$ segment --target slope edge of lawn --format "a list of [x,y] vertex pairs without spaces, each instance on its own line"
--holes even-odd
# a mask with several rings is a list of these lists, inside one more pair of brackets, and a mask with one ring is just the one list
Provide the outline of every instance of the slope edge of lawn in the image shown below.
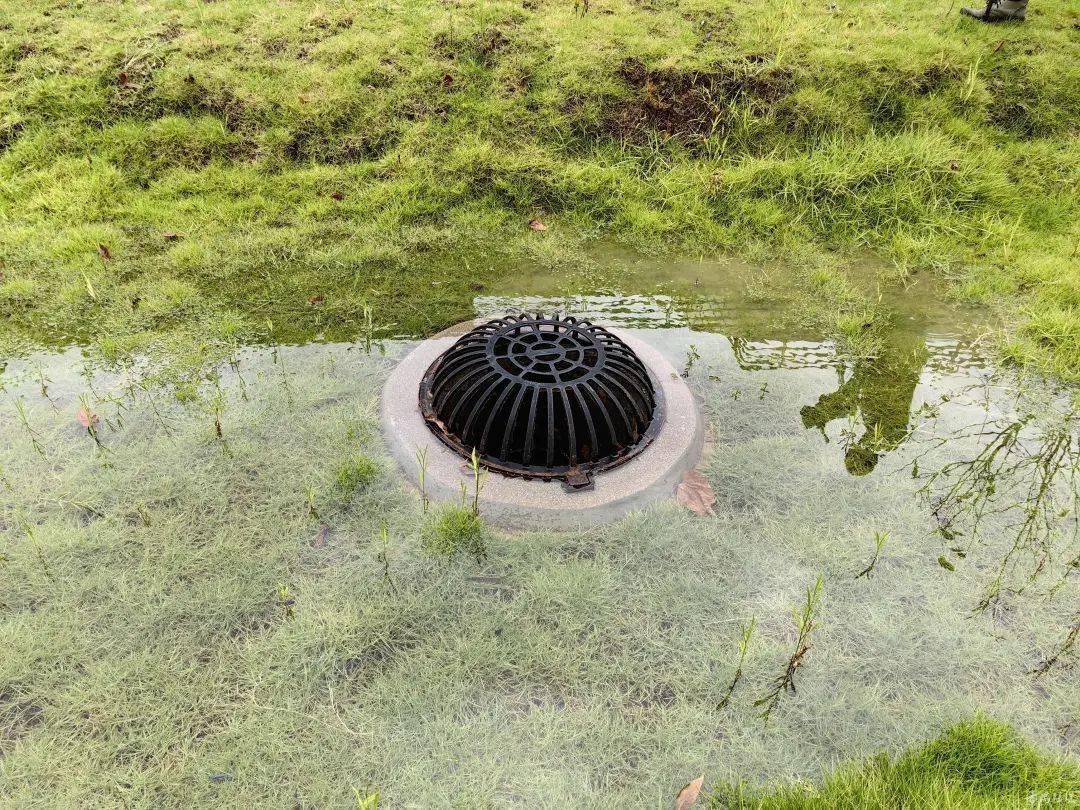
[[952,727],[930,743],[894,757],[882,754],[863,763],[843,765],[817,784],[788,786],[767,792],[755,792],[736,786],[716,790],[710,799],[713,807],[774,809],[825,808],[941,807],[981,809],[1030,806],[1063,807],[1080,803],[1080,768],[1074,763],[1049,757],[1034,748],[1006,725],[981,716]]
[[[463,3],[453,10],[418,0],[360,15],[346,5],[268,7],[250,0],[204,9],[151,0],[135,15],[107,5],[42,12],[36,3],[10,10],[0,55],[0,304],[4,347],[28,338],[79,339],[115,359],[162,346],[196,366],[242,341],[274,339],[286,323],[336,324],[355,331],[373,306],[437,328],[458,312],[467,287],[527,259],[573,262],[576,242],[604,235],[650,251],[720,252],[828,266],[830,251],[879,253],[894,264],[893,281],[927,269],[948,279],[956,295],[989,303],[1000,323],[998,344],[1007,359],[1069,378],[1080,377],[1080,273],[1075,269],[1080,61],[1068,28],[1076,13],[1062,0],[1041,2],[1025,25],[994,30],[909,0],[815,7],[612,2],[592,4],[585,14],[565,3]],[[496,269],[447,257],[480,255],[494,243],[502,257]],[[534,215],[553,226],[541,242],[524,229]]]

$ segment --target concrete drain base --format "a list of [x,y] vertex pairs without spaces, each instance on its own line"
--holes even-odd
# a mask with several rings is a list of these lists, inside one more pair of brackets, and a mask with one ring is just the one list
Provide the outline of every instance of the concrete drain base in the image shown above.
[[[490,522],[514,528],[552,527],[570,528],[610,521],[655,501],[671,498],[682,474],[696,463],[702,448],[703,427],[700,414],[689,388],[669,361],[654,347],[620,330],[612,329],[640,357],[652,376],[661,402],[662,427],[649,447],[620,467],[596,475],[593,490],[567,493],[561,483],[508,477],[489,470],[480,499],[481,514]],[[397,365],[384,386],[381,411],[383,429],[390,451],[414,485],[419,481],[418,450],[426,449],[426,491],[432,502],[459,501],[462,483],[471,488],[472,476],[464,460],[433,435],[421,416],[418,399],[419,382],[430,364],[459,338],[457,329],[422,342]],[[468,322],[462,332],[474,326]]]

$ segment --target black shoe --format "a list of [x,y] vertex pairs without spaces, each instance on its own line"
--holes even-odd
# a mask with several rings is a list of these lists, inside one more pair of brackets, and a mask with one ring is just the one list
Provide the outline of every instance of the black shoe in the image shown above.
[[1024,22],[1026,14],[1026,2],[1022,3],[1012,0],[995,0],[990,6],[988,12],[986,7],[975,8],[965,7],[960,10],[962,14],[986,23],[1007,22]]

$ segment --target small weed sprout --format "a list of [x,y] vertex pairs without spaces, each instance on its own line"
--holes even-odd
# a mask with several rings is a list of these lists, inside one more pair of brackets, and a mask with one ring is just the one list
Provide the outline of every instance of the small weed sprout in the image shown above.
[[479,508],[479,498],[487,477],[487,469],[481,465],[479,456],[475,447],[472,450],[468,464],[473,480],[473,491],[471,509],[473,515],[478,517],[480,513]]
[[1050,670],[1061,658],[1070,654],[1080,638],[1080,613],[1075,618],[1065,637],[1061,645],[1037,667],[1029,674],[1034,674],[1037,679]]
[[36,431],[30,424],[28,419],[23,401],[20,399],[14,399],[15,410],[20,423],[26,432],[31,442],[32,447],[39,455],[44,456],[44,449],[41,443],[41,434]]
[[55,581],[52,571],[45,557],[44,552],[36,536],[33,526],[25,515],[20,512],[17,516],[18,521],[23,532],[31,543],[45,576],[51,583]]
[[361,329],[364,339],[365,353],[370,354],[375,330],[374,324],[373,309],[370,305],[364,304],[362,310],[362,322]]
[[389,589],[392,593],[396,594],[397,590],[390,573],[388,552],[389,548],[389,533],[388,526],[384,524],[381,530],[381,547],[377,557],[382,567],[383,578]]
[[289,586],[283,582],[278,585],[278,605],[283,611],[286,619],[293,619],[295,615],[295,609],[296,601],[292,594]]
[[417,448],[415,455],[418,467],[418,482],[422,511],[425,515],[428,511],[430,503],[426,488],[427,458],[427,447]]
[[864,577],[870,578],[879,559],[883,547],[889,536],[889,532],[877,531],[874,538],[875,546],[874,553],[871,560],[867,566],[855,576],[856,579]]
[[360,790],[354,787],[353,790],[356,802],[356,810],[378,810],[380,803],[380,795],[378,792],[362,794]]
[[224,414],[226,401],[224,392],[221,388],[219,383],[215,383],[215,391],[209,402],[211,412],[214,418],[214,428],[216,437],[220,440],[224,440],[222,424],[222,417]]
[[743,667],[748,652],[750,641],[756,625],[756,617],[752,616],[750,620],[742,628],[739,643],[739,656],[734,675],[723,697],[717,705],[718,710],[726,707],[729,703],[735,689],[743,677]]
[[771,690],[765,695],[754,702],[754,707],[761,709],[760,717],[768,724],[771,714],[778,704],[783,694],[787,692],[796,693],[795,676],[811,647],[810,635],[817,625],[817,612],[822,586],[822,579],[819,574],[813,586],[807,587],[803,608],[794,614],[796,624],[797,636],[794,650],[789,658],[784,672],[774,680]]
[[694,344],[690,344],[688,348],[685,365],[682,376],[685,378],[689,377],[696,362],[701,356]]
[[79,421],[85,428],[88,434],[99,448],[103,448],[97,428],[99,422],[99,418],[92,408],[86,393],[79,396],[80,408],[78,415]]
[[35,370],[38,380],[40,393],[43,398],[47,399],[50,403],[55,404],[50,395],[48,389],[48,387],[51,381],[48,377],[46,377],[42,368],[40,362],[35,362]]
[[307,482],[304,487],[304,493],[306,505],[309,517],[315,518],[319,518],[319,513],[316,507],[316,491],[313,485]]

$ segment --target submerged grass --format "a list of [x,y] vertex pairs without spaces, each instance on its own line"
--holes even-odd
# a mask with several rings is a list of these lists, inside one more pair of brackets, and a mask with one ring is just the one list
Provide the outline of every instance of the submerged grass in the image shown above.
[[[427,331],[467,315],[471,289],[529,260],[545,266],[579,259],[581,240],[604,234],[647,249],[722,250],[820,265],[827,250],[874,250],[894,259],[898,278],[929,268],[947,277],[964,296],[991,302],[1002,317],[1001,344],[1009,357],[1069,376],[1080,376],[1080,279],[1076,273],[1078,69],[1075,8],[1064,0],[1039,2],[1024,25],[990,29],[961,18],[952,6],[904,0],[806,6],[783,0],[714,5],[691,0],[574,4],[414,0],[386,5],[305,2],[272,8],[254,0],[212,5],[146,0],[133,11],[106,3],[59,9],[37,1],[4,4],[0,45],[0,298],[7,344],[34,336],[82,335],[112,359],[164,343],[197,367],[243,340],[370,332],[372,322],[388,331]],[[549,230],[531,233],[524,223],[540,216]]]
[[[705,772],[708,790],[742,781],[747,802],[772,786],[818,779],[840,762],[917,747],[980,710],[1011,726],[1049,755],[1076,755],[1080,722],[1075,648],[1064,647],[1078,602],[1073,579],[1049,601],[1030,594],[1004,593],[1002,615],[972,611],[1008,542],[989,525],[952,573],[935,565],[940,546],[914,493],[919,486],[887,455],[876,472],[857,477],[844,470],[843,450],[804,428],[798,411],[837,385],[833,370],[757,372],[741,369],[722,337],[674,333],[700,354],[689,377],[705,398],[711,433],[724,447],[703,470],[719,497],[713,518],[665,505],[592,530],[509,534],[481,528],[466,487],[465,505],[425,507],[384,461],[374,404],[392,360],[343,347],[286,347],[248,352],[220,381],[225,454],[206,410],[145,392],[120,399],[124,381],[109,373],[83,378],[77,353],[42,360],[50,397],[42,396],[32,363],[1,378],[37,433],[38,455],[11,404],[0,410],[0,605],[0,802],[139,805],[272,804],[348,805],[378,793],[385,805],[636,806],[672,797],[688,779]],[[919,767],[873,763],[867,777],[845,768],[821,795],[878,795],[908,785],[908,795],[960,800],[986,774],[982,790],[1007,804],[1022,790],[1071,790],[1070,773],[983,728],[984,747],[953,736]],[[819,571],[824,582],[808,655],[791,619]],[[782,695],[765,726],[753,704],[794,659],[798,691]],[[336,471],[355,468],[358,455],[378,463],[345,503]],[[869,577],[854,577],[867,563],[868,539],[884,526],[893,538]],[[86,405],[99,416],[102,451],[75,416]],[[428,554],[432,526],[442,532],[441,559]],[[960,451],[920,461],[928,471]],[[483,555],[464,541],[483,530]],[[1055,654],[1060,658],[1040,676],[1032,671]],[[985,746],[1004,752],[986,767]],[[731,408],[733,389],[750,392]]]

